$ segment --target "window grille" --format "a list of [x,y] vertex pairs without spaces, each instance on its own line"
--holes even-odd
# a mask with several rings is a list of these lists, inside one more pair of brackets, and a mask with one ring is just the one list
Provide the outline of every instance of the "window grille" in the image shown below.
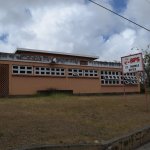
[[102,73],[100,74],[101,78],[101,84],[104,85],[114,85],[121,84],[120,77],[120,72],[113,71],[109,71],[105,70],[100,72]]
[[137,85],[138,84],[138,80],[135,73],[127,73],[121,76],[121,84],[133,85]]
[[13,65],[12,68],[12,73],[15,74],[33,74],[33,67],[29,66],[23,66]]
[[34,70],[34,74],[37,75],[41,75],[54,76],[64,76],[65,74],[65,69],[63,68],[54,68],[40,67],[35,67]]
[[96,70],[90,70],[76,69],[68,69],[68,76],[71,77],[97,77],[98,75],[98,71]]
[[[38,75],[51,76],[64,76],[65,74],[65,69],[63,68],[56,68],[40,67],[34,67],[34,75]],[[33,67],[29,66],[25,66],[13,65],[12,68],[12,73],[15,74],[27,74],[27,75],[29,74],[33,74]]]

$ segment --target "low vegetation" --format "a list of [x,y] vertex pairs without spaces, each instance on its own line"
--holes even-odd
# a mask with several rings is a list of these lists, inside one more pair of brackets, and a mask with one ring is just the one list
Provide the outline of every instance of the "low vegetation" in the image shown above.
[[148,95],[149,102],[145,100],[145,95],[109,96],[69,96],[61,94],[62,95],[58,95],[46,96],[41,96],[29,98],[0,98],[0,150],[6,150],[20,148],[26,146],[32,145],[47,144],[61,144],[90,143],[94,143],[94,141],[100,142],[119,136],[123,135],[140,128],[150,125],[150,99]]

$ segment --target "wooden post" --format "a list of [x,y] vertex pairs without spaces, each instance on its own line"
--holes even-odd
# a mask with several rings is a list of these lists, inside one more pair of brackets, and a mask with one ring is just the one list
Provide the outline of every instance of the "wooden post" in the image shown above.
[[123,75],[123,85],[124,97],[126,101],[126,89],[124,79],[124,73]]

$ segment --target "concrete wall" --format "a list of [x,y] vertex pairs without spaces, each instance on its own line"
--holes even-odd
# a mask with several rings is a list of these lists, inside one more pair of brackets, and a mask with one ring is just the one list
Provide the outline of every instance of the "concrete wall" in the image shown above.
[[107,85],[101,87],[101,93],[111,93],[122,92],[123,94],[124,90],[126,92],[130,92],[128,93],[133,92],[139,92],[140,88],[139,90],[139,85],[130,86],[132,85],[129,86],[128,84],[128,86],[126,85],[127,86],[121,85],[112,86],[114,85],[105,86]]
[[[40,90],[54,89],[63,90],[73,90],[74,95],[75,94],[92,93],[115,93],[124,92],[124,89],[122,85],[101,85],[100,77],[66,77],[68,76],[60,77],[54,77],[38,75],[13,75],[12,72],[12,65],[21,65],[32,66],[57,67],[62,67],[66,69],[70,68],[85,69],[94,69],[99,71],[102,70],[121,71],[121,69],[115,68],[109,68],[91,67],[87,66],[63,65],[54,64],[54,65],[38,63],[32,62],[34,63],[24,62],[2,61],[0,61],[0,64],[8,64],[9,66],[9,95],[26,95],[35,94]],[[137,92],[141,91],[139,85],[136,85],[132,86],[126,86],[125,91],[128,92]]]
[[67,83],[65,78],[46,77],[29,76],[13,76],[11,80],[12,80],[11,83],[11,88],[10,95],[26,95],[35,94],[38,92],[36,91],[43,90],[53,89],[66,90],[70,90],[67,87]]

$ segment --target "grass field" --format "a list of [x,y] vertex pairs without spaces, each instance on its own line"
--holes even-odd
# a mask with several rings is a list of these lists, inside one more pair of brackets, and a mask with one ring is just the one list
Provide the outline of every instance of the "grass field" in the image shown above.
[[45,144],[63,144],[72,143],[70,144],[79,143],[94,143],[95,139],[100,142],[104,140],[108,140],[115,137],[123,135],[140,128],[150,125],[150,95],[148,98],[149,111],[147,111],[147,104],[145,100],[144,101],[145,95],[127,95],[126,97],[120,96],[77,96],[57,95],[48,96],[27,98],[10,98],[0,99],[0,149],[5,150],[17,148],[21,148],[23,146]]

